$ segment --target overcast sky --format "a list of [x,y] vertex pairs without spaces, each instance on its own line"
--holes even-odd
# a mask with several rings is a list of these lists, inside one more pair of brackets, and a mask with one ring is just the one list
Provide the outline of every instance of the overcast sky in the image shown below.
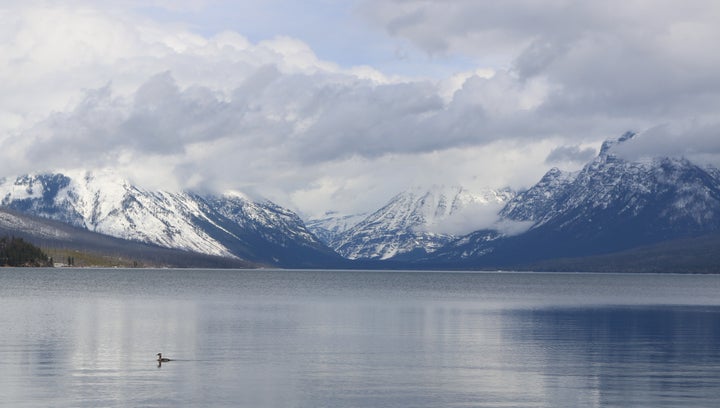
[[234,190],[265,197],[311,217],[333,209],[345,214],[376,209],[395,194],[412,186],[438,184],[465,186],[469,189],[531,186],[552,166],[573,170],[594,156],[601,142],[630,130],[642,132],[629,148],[635,155],[681,155],[716,164],[720,149],[720,1],[641,0],[599,1],[364,0],[174,1],[0,1],[0,176],[81,168],[114,168],[142,187],[210,191]]

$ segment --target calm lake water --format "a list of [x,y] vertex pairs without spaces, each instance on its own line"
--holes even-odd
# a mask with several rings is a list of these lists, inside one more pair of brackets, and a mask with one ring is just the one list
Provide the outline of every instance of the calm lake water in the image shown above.
[[[720,276],[511,273],[370,272],[357,271],[0,269],[0,405],[11,407],[175,407],[180,406],[243,407],[716,407],[720,397]],[[155,360],[158,351],[175,360],[158,366]]]

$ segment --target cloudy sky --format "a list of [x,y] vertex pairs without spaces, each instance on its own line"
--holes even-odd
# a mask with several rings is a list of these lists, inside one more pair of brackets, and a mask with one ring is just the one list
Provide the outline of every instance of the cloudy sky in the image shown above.
[[673,154],[717,164],[720,147],[720,1],[609,0],[605,1],[523,0],[366,0],[250,1],[210,0],[0,1],[0,176],[67,169],[114,168],[140,185],[151,188],[217,191],[232,190],[267,197],[308,217],[332,210],[349,213],[376,209],[395,194],[412,186],[437,184],[460,185],[470,189],[531,186],[550,166],[575,170],[594,155],[602,141],[632,130],[641,132],[631,150],[637,155]]

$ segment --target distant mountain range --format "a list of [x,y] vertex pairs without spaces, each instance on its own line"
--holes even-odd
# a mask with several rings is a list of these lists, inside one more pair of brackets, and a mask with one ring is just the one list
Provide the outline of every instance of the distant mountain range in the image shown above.
[[487,219],[495,219],[494,214],[516,194],[510,190],[489,190],[473,193],[461,187],[433,186],[427,190],[417,186],[399,194],[377,211],[363,218],[357,216],[328,218],[308,224],[309,228],[317,235],[323,238],[328,245],[346,258],[353,259],[411,259],[432,253],[462,235],[459,231],[471,232],[472,228],[467,227]]
[[[654,244],[667,253],[673,253],[673,248],[683,248],[679,256],[688,251],[688,242],[717,242],[713,234],[720,233],[720,173],[716,168],[699,166],[683,158],[664,157],[629,160],[617,154],[616,149],[636,136],[630,132],[617,139],[605,141],[597,157],[575,173],[553,168],[533,187],[517,194],[507,190],[472,194],[460,188],[448,189],[410,190],[395,197],[388,204],[355,225],[331,234],[322,230],[322,224],[313,224],[312,230],[325,239],[327,244],[344,256],[353,259],[384,259],[423,268],[473,268],[560,269],[574,264],[582,270],[604,270],[598,259],[610,260],[615,252],[625,265],[629,263],[628,253],[657,254]],[[466,234],[434,233],[432,226],[442,225],[464,210],[469,202],[497,209],[495,222]],[[710,264],[703,267],[693,266],[694,271],[720,270],[713,257],[704,257]],[[654,260],[646,259],[632,262],[636,269],[644,262],[650,266],[643,269],[661,270]],[[470,211],[466,217],[456,217],[471,225],[479,224]],[[633,248],[646,248],[634,253]],[[712,237],[692,241],[696,237]]]
[[579,171],[571,173],[552,168],[535,186],[518,195],[501,210],[500,217],[508,222],[524,223],[530,226],[524,233],[510,236],[487,230],[475,232],[444,247],[425,261],[478,266],[514,266],[548,259],[591,256],[612,253],[650,244],[711,234],[720,231],[720,180],[716,169],[700,167],[683,158],[651,158],[640,161],[628,161],[615,154],[616,146],[633,138],[635,134],[629,133],[617,140],[604,143],[598,156]]
[[[602,270],[609,264],[618,270],[661,270],[656,261],[664,254],[675,254],[674,259],[685,259],[686,270],[720,272],[716,258],[692,250],[693,246],[713,249],[720,239],[720,170],[699,166],[683,158],[662,157],[631,160],[618,153],[618,147],[631,142],[635,135],[629,132],[618,139],[605,142],[596,158],[574,173],[551,168],[537,184],[519,194],[508,189],[471,192],[461,187],[412,188],[392,198],[385,206],[368,215],[330,215],[304,223],[295,213],[268,201],[254,201],[240,194],[208,195],[143,190],[110,172],[87,172],[67,174],[36,174],[0,180],[0,234],[4,231],[53,243],[66,242],[96,242],[95,251],[126,249],[139,257],[170,250],[161,257],[191,264],[192,259],[233,266],[373,268],[513,269]],[[685,256],[694,253],[692,262]]]
[[343,260],[308,231],[297,215],[268,201],[256,202],[236,193],[219,196],[204,196],[192,193],[173,193],[161,191],[148,191],[134,186],[111,172],[86,172],[77,174],[49,174],[29,175],[0,181],[0,194],[2,206],[10,210],[58,221],[87,230],[122,239],[169,248],[275,266],[292,267],[315,265],[341,265]]

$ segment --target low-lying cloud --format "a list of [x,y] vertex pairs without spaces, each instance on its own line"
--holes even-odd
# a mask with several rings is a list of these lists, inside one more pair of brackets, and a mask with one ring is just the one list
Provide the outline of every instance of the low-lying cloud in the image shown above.
[[628,160],[640,160],[661,157],[683,157],[701,164],[711,164],[720,167],[720,123],[701,124],[693,121],[659,125],[641,132],[631,139],[612,147],[612,153]]
[[558,146],[552,150],[545,160],[545,163],[554,165],[560,163],[572,163],[583,164],[591,160],[596,154],[596,150],[590,147],[582,148],[579,146]]

